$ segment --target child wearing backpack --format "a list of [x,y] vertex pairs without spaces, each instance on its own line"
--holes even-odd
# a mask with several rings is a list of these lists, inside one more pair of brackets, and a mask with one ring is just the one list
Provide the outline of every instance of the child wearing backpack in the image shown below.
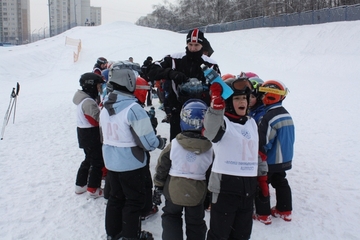
[[159,158],[154,179],[155,188],[154,193],[154,204],[161,205],[161,194],[163,193],[165,197],[165,206],[163,207],[162,222],[162,226],[163,230],[162,235],[162,240],[183,240],[182,216],[184,211],[186,235],[188,240],[204,240],[206,235],[207,227],[204,218],[205,214],[204,209],[204,200],[207,192],[206,173],[213,160],[213,153],[211,141],[202,136],[201,132],[203,128],[203,120],[207,107],[206,103],[199,99],[191,99],[184,103],[180,113],[180,125],[182,132],[178,134],[162,152]]

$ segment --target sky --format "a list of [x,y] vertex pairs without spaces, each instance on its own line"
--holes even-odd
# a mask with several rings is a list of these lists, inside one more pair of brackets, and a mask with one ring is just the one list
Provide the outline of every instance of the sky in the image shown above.
[[[153,5],[157,5],[159,4],[164,5],[164,0],[101,0],[91,0],[90,5],[94,7],[101,7],[102,13],[102,24],[110,23],[116,21],[125,21],[135,23],[140,17],[145,16],[153,11]],[[48,0],[30,0],[30,13],[31,29],[32,31],[49,26],[48,5]],[[177,2],[177,0],[165,0],[168,2],[173,4]]]
[[[56,36],[25,45],[0,48],[0,114],[5,114],[8,107],[11,90],[19,81],[21,88],[17,101],[15,124],[12,116],[5,130],[4,140],[0,140],[0,217],[0,239],[106,239],[104,224],[106,201],[102,199],[87,199],[86,195],[75,195],[74,190],[76,174],[83,157],[83,151],[78,148],[76,132],[76,107],[71,101],[79,86],[80,75],[91,70],[97,58],[102,56],[112,60],[125,60],[132,56],[135,62],[142,63],[149,55],[158,60],[168,54],[184,51],[185,35],[168,31],[142,27],[126,22],[114,22],[91,28],[77,27]],[[301,26],[272,28],[262,28],[220,33],[204,33],[215,51],[211,58],[217,61],[222,73],[254,72],[264,80],[276,79],[286,84],[290,91],[283,104],[293,117],[296,134],[293,168],[286,173],[292,190],[293,206],[292,222],[288,222],[275,218],[270,226],[254,221],[251,240],[275,240],[324,240],[358,240],[360,235],[360,172],[359,168],[360,150],[360,130],[358,110],[359,105],[360,73],[360,21]],[[161,239],[161,207],[157,214],[144,222],[142,228],[153,233],[155,240]],[[73,62],[75,47],[65,45],[65,37],[81,39],[82,48],[78,62]],[[153,175],[157,159],[161,151],[157,149],[151,152],[150,166]],[[158,134],[169,138],[169,124],[159,123]],[[159,108],[159,100],[153,99],[157,118],[161,122],[165,114]],[[270,186],[271,202],[275,206],[275,190]],[[207,211],[205,218],[208,224],[210,215]]]

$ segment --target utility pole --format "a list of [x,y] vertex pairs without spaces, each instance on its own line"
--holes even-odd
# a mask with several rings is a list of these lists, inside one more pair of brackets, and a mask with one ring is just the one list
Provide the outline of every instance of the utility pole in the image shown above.
[[48,0],[48,4],[49,14],[49,37],[52,37],[52,33],[51,22],[51,11],[50,10],[51,0]]
[[76,5],[76,0],[74,0],[74,6],[75,12],[74,10],[75,14],[75,26],[74,27],[78,26],[77,25],[77,21],[76,10],[77,3]]

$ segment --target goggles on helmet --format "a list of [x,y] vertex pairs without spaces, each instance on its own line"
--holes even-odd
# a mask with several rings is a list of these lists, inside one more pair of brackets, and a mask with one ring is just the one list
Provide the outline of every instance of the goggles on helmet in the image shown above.
[[286,96],[288,92],[288,90],[287,89],[283,90],[282,90],[275,88],[277,86],[268,86],[264,87],[259,87],[259,90],[260,92],[271,93],[283,96]]
[[238,78],[230,84],[234,92],[234,95],[246,95],[251,93],[251,91],[252,87],[250,82],[249,82],[247,78]]
[[99,64],[104,64],[108,63],[107,59],[100,57],[102,58],[98,58],[97,61]]

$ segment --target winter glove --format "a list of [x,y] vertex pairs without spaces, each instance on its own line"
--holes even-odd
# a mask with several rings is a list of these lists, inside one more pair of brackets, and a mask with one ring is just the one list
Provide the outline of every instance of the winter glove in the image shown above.
[[153,107],[152,106],[148,112],[148,114],[150,118],[154,118],[155,116],[155,108]]
[[258,184],[263,196],[265,197],[269,196],[269,187],[267,181],[268,177],[266,176],[260,176],[256,179],[258,180]]
[[223,98],[221,96],[222,90],[222,86],[218,83],[214,83],[210,85],[211,102],[210,106],[214,109],[217,110],[221,110],[225,108],[225,102]]
[[188,77],[183,73],[178,71],[172,70],[170,70],[168,74],[169,79],[171,79],[175,81],[175,83],[180,84],[187,81]]
[[158,206],[161,205],[162,201],[161,200],[161,196],[163,193],[163,187],[161,187],[155,186],[152,199],[153,200],[153,204]]
[[166,138],[163,138],[159,135],[157,135],[158,141],[159,139],[159,144],[157,148],[162,150],[163,148],[164,150],[167,140]]

